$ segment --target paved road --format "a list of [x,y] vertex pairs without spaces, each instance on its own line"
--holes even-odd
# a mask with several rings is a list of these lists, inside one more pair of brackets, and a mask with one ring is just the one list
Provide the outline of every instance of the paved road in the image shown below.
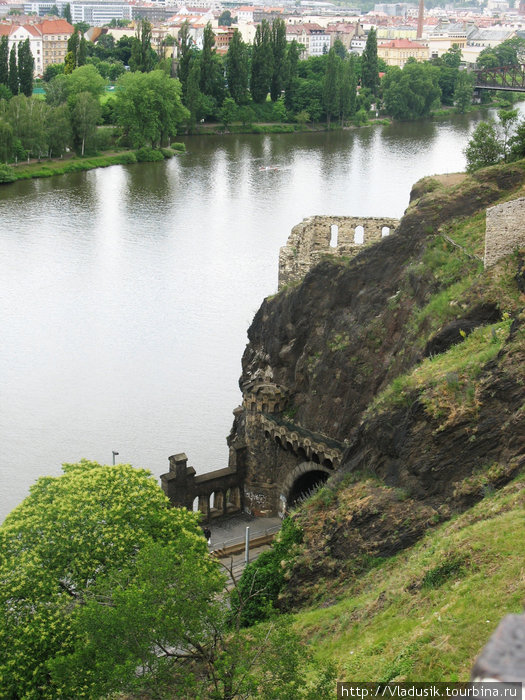
[[213,520],[207,525],[211,531],[211,550],[221,549],[230,545],[245,541],[246,527],[250,527],[250,539],[269,533],[274,533],[280,528],[282,521],[280,518],[258,518],[244,514],[241,514],[222,519]]

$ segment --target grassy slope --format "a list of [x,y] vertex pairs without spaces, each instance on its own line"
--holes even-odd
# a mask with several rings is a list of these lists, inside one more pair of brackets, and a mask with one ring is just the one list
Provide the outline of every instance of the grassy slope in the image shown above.
[[504,614],[521,612],[525,591],[525,540],[522,536],[525,524],[525,476],[522,475],[498,492],[488,496],[469,511],[431,532],[418,544],[370,571],[344,591],[338,602],[330,607],[298,613],[295,617],[295,626],[319,659],[335,661],[341,679],[359,681],[420,680],[435,681],[468,679],[473,661]]
[[[525,598],[524,540],[525,512],[525,475],[521,475],[497,493],[494,489],[504,465],[487,465],[484,472],[474,474],[463,482],[462,489],[485,493],[485,498],[465,513],[431,530],[419,543],[392,558],[373,562],[371,569],[355,578],[349,566],[347,583],[330,599],[329,577],[316,583],[312,599],[319,601],[320,607],[296,614],[294,625],[319,659],[335,661],[340,679],[360,681],[419,680],[468,680],[473,661],[502,617],[509,612],[521,612]],[[511,341],[508,333],[512,317],[523,316],[523,300],[515,281],[516,264],[503,261],[487,272],[479,260],[467,258],[438,234],[428,247],[419,265],[423,273],[428,269],[443,286],[414,316],[409,332],[420,344],[457,313],[457,305],[466,306],[466,294],[497,303],[502,313],[500,322],[476,329],[464,342],[433,358],[429,358],[395,381],[375,400],[371,410],[389,411],[416,391],[440,429],[475,414],[479,371],[503,349],[519,355],[524,343],[522,330]],[[484,256],[485,207],[476,214],[451,221],[441,230],[473,256]],[[304,526],[309,520],[314,531],[324,516],[320,513],[312,520],[312,510],[320,508],[335,519],[345,520],[340,508],[357,511],[357,495],[343,484],[336,503],[322,504],[325,489],[312,498],[312,506],[299,518]],[[501,195],[499,202],[525,195],[523,184]],[[385,488],[364,479],[362,489]],[[448,190],[451,195],[465,184],[462,180]],[[443,192],[441,183],[435,182],[436,190]]]

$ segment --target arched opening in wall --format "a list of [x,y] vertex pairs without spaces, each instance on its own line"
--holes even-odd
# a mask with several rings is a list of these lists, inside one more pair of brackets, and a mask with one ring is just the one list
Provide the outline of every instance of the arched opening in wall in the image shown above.
[[195,497],[192,504],[192,511],[195,512],[199,510],[199,498],[197,497]]
[[263,403],[262,406],[262,412],[265,413],[267,412],[268,407],[266,403]]
[[293,446],[291,442],[289,441],[287,441],[286,444],[286,449],[291,452],[293,452]]
[[330,242],[330,247],[335,248],[337,247],[338,243],[338,225],[332,224],[330,228],[331,233]]
[[320,464],[320,460],[318,455],[316,454],[318,453],[312,453],[312,455],[311,460],[317,464]]
[[287,499],[288,508],[292,508],[296,505],[310,496],[321,486],[325,483],[329,476],[325,471],[311,470],[300,475],[293,484]]
[[301,447],[299,447],[297,452],[297,456],[302,460],[306,461],[307,459],[306,451]]
[[361,224],[355,228],[354,239],[354,244],[360,245],[364,243],[364,228]]
[[268,430],[265,430],[264,432],[265,438],[269,439],[270,438],[270,434]]
[[390,228],[386,226],[383,226],[381,230],[381,233],[382,237],[385,237],[390,235]]
[[323,460],[323,466],[325,466],[330,469],[334,468],[333,467],[333,464],[331,459],[327,458]]
[[280,447],[283,447],[280,436],[278,434],[276,437],[275,435],[275,440],[276,444]]
[[214,491],[210,496],[209,499],[209,507],[210,509],[215,508],[216,495]]

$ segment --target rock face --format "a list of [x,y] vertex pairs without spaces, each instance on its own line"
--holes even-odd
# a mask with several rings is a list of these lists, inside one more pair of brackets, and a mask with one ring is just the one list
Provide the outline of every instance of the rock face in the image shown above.
[[[249,330],[240,385],[244,399],[228,441],[246,475],[246,505],[254,512],[275,514],[327,479],[331,489],[346,475],[369,474],[383,483],[380,500],[373,488],[359,514],[349,507],[335,518],[346,534],[342,540],[331,526],[305,537],[305,548],[318,553],[319,571],[311,560],[303,570],[313,577],[329,570],[336,574],[338,557],[351,556],[354,541],[361,555],[390,552],[420,537],[425,528],[483,497],[484,490],[504,484],[521,467],[525,450],[525,414],[523,410],[524,316],[520,311],[518,280],[521,258],[514,256],[484,272],[481,262],[448,244],[439,233],[441,227],[477,213],[523,185],[524,171],[512,168],[484,171],[452,190],[441,188],[428,193],[420,186],[395,233],[359,250],[350,260],[337,256],[325,259],[310,269],[300,283],[263,302]],[[500,321],[504,312],[515,318],[498,354],[489,361],[481,361],[471,378],[453,365],[439,382],[431,378],[427,387],[408,392],[400,403],[374,406],[376,397],[402,375],[411,373],[430,357],[446,353],[478,328]],[[501,287],[503,277],[508,292],[503,300]],[[404,492],[402,507],[396,489]],[[358,527],[357,539],[350,534]]]
[[486,215],[485,267],[493,265],[501,258],[512,253],[525,243],[525,198],[524,197],[489,208]]
[[375,218],[324,216],[314,216],[305,219],[293,228],[286,245],[279,252],[279,290],[290,283],[300,281],[309,270],[321,261],[327,255],[346,257],[353,257],[365,246],[372,244],[395,232],[400,220],[389,218]]

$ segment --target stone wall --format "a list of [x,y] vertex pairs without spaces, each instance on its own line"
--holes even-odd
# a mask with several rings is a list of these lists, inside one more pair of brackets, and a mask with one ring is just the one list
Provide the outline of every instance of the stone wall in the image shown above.
[[279,289],[292,282],[302,279],[311,268],[320,262],[323,257],[328,254],[338,256],[353,257],[365,246],[378,241],[385,235],[390,235],[396,231],[400,220],[389,218],[369,218],[334,216],[314,216],[305,219],[293,228],[286,245],[281,248],[279,256]]
[[495,264],[501,258],[514,252],[517,248],[525,246],[525,198],[518,199],[488,208],[486,212],[486,229],[484,262],[485,268]]

